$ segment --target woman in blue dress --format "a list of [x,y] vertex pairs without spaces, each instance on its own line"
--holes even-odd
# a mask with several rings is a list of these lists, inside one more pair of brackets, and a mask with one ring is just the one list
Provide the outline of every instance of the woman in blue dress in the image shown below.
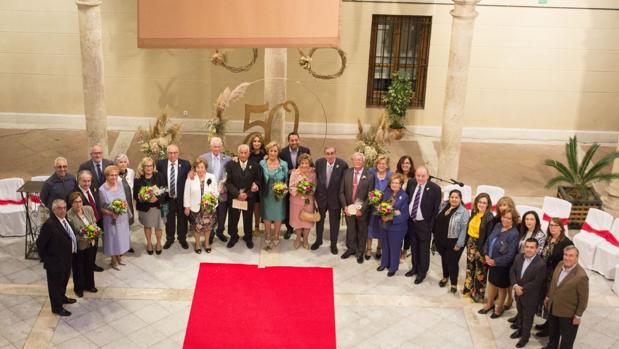
[[265,228],[265,237],[266,249],[270,249],[279,244],[280,238],[280,228],[286,212],[285,204],[286,202],[284,198],[276,198],[273,191],[273,185],[278,182],[287,183],[288,169],[287,163],[279,158],[280,145],[275,142],[271,142],[266,146],[267,158],[260,161],[260,165],[263,175],[263,182],[260,186],[260,193],[261,203],[260,207],[261,215]]
[[403,178],[401,174],[397,173],[390,177],[389,186],[385,191],[383,197],[383,201],[392,201],[394,209],[396,210],[396,215],[391,218],[376,217],[383,222],[379,222],[379,233],[378,235],[384,249],[382,256],[380,265],[376,270],[380,272],[388,268],[388,277],[394,276],[399,267],[400,261],[400,253],[404,237],[408,229],[408,221],[409,217],[408,206],[408,196],[404,190],[402,190]]
[[126,265],[121,260],[122,255],[130,249],[130,235],[129,218],[130,212],[128,208],[125,213],[118,215],[113,212],[109,208],[113,201],[118,199],[126,203],[127,199],[123,185],[119,180],[119,168],[113,165],[105,168],[104,173],[106,180],[99,189],[100,200],[103,214],[103,226],[104,232],[103,236],[104,246],[104,254],[111,257],[111,267],[116,270],[119,270],[118,265]]
[[[392,175],[392,173],[389,168],[389,158],[384,155],[379,155],[375,162],[375,167],[368,170],[370,174],[374,176],[374,188],[383,192],[387,189],[389,180]],[[374,215],[374,210],[372,207],[370,213],[367,244],[365,258],[367,260],[371,259],[372,247],[372,243],[373,239],[378,239],[379,231],[381,223],[380,217]],[[378,240],[375,258],[380,260],[382,251],[381,241]]]

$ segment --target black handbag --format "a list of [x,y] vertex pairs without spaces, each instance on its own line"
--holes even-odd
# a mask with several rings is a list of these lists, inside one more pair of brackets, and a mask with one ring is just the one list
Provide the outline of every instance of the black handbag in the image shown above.
[[500,255],[504,255],[508,252],[509,248],[508,243],[505,241],[500,241],[499,243],[498,252]]

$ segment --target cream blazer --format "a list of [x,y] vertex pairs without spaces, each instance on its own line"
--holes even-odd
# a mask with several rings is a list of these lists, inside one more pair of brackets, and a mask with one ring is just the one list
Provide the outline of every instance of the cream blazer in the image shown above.
[[[200,207],[201,197],[200,180],[196,172],[193,180],[188,177],[185,184],[184,195],[184,207],[189,208],[193,212],[200,212]],[[212,173],[206,173],[204,180],[204,194],[211,192],[218,196],[218,186],[216,178]],[[210,184],[208,184],[210,178]]]

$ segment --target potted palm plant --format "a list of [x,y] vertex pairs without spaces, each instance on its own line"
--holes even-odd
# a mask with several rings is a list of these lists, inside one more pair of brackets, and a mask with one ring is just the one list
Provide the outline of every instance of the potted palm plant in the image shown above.
[[567,162],[565,164],[556,160],[549,159],[545,160],[544,164],[555,169],[559,173],[547,182],[546,187],[549,188],[561,183],[565,183],[567,185],[558,185],[557,197],[568,201],[572,203],[572,209],[569,219],[570,222],[569,227],[575,229],[580,228],[586,217],[589,208],[601,208],[602,202],[597,194],[592,187],[593,183],[599,181],[609,181],[613,179],[619,178],[619,173],[602,173],[603,170],[612,165],[614,160],[619,157],[619,152],[615,151],[605,156],[596,162],[592,162],[593,157],[599,148],[599,144],[595,143],[588,149],[581,160],[578,160],[577,151],[578,145],[576,136],[570,138],[565,147],[566,158]]
[[383,99],[389,118],[389,127],[396,140],[402,139],[404,127],[404,121],[407,110],[411,102],[412,94],[412,82],[410,76],[404,71],[400,70],[400,71],[392,73],[392,79],[388,89],[387,93]]

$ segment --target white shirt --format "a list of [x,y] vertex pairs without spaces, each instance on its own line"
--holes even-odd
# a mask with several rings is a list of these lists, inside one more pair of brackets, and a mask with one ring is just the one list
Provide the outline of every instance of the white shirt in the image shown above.
[[242,162],[243,161],[239,161],[239,163],[242,169],[244,170],[248,167],[247,166],[248,161]]
[[535,256],[535,255],[530,258],[524,257],[524,260],[520,276],[522,278],[526,270],[532,261]]
[[76,253],[77,251],[77,244],[75,234],[72,229],[70,225],[66,219],[56,216],[65,230],[69,230],[67,232],[72,242],[72,253]]
[[[424,218],[421,211],[421,203],[423,196],[424,190],[427,184],[427,182],[422,185],[418,184],[416,187],[411,200],[409,207],[409,211],[414,220],[424,220]],[[416,213],[411,212],[413,208],[415,196],[420,189],[421,191],[419,199],[419,205]]]
[[221,154],[216,154],[218,155],[212,154],[212,161],[213,163],[208,165],[212,165],[213,171],[213,173],[219,182],[220,171],[221,167]]
[[177,184],[178,178],[179,173],[178,172],[179,165],[178,161],[179,160],[175,161],[175,182],[173,183],[171,182],[170,177],[172,165],[172,162],[168,160],[168,170],[167,177],[170,188],[168,188],[168,193],[172,187],[173,185],[174,187],[177,198],[179,194],[178,192],[178,188]]

